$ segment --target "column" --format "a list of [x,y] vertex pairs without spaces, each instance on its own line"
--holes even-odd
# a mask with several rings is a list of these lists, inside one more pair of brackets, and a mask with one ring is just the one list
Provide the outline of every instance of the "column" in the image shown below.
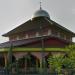
[[36,68],[38,68],[38,60],[36,58]]
[[8,61],[7,57],[7,53],[4,53],[4,57],[5,67],[7,67]]
[[40,59],[40,73],[42,70],[42,59]]

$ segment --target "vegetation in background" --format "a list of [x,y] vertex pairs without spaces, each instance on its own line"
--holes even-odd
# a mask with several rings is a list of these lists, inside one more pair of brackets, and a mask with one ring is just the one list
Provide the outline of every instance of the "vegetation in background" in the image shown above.
[[62,62],[62,60],[63,56],[53,56],[55,57],[50,56],[48,60],[50,67],[52,70],[53,71],[58,72],[56,73],[60,74],[62,67],[63,60]]
[[61,70],[63,69],[67,70],[67,69],[71,70],[69,69],[75,69],[75,44],[71,45],[67,46],[69,47],[65,47],[69,50],[63,55],[51,56],[48,58],[48,62],[50,66],[51,69],[55,71],[59,74],[61,74]]

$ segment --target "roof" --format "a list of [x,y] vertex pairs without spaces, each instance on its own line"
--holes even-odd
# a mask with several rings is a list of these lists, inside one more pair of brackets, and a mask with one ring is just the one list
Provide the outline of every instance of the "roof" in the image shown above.
[[0,44],[0,48],[10,47],[11,45],[12,44],[15,48],[15,46],[19,46],[29,44],[29,43],[37,41],[38,40],[32,39],[22,39],[22,40],[10,41],[3,43]]
[[33,15],[32,18],[40,17],[42,17],[40,16],[45,17],[50,19],[50,17],[47,11],[40,9],[41,10],[37,10]]
[[[32,43],[37,42],[41,40],[41,37],[34,37],[36,38],[24,39],[20,40],[10,41],[3,43],[0,44],[0,48],[4,48],[12,46],[11,45],[11,43],[14,47],[18,46],[27,45]],[[59,40],[63,42],[64,43],[69,44],[73,42],[65,41],[64,39],[56,38],[58,37],[48,36],[44,36],[45,37],[42,39],[46,40],[52,38],[58,39]]]
[[6,37],[7,37],[16,33],[18,33],[26,31],[33,30],[34,29],[35,30],[39,28],[41,27],[39,26],[45,27],[49,25],[52,25],[57,27],[67,32],[73,34],[71,35],[75,36],[75,33],[74,33],[66,28],[55,22],[50,19],[42,17],[38,17],[38,18],[33,19],[35,20],[31,20],[31,19],[17,27],[10,31],[2,35]]
[[42,18],[35,20],[31,20],[31,19],[17,27],[10,31],[2,35],[3,36],[7,37],[16,33],[18,33],[26,31],[33,30],[34,28],[34,30],[39,28],[40,27],[40,23],[39,25],[40,22],[43,27],[47,25],[45,24],[48,24],[48,22],[45,22],[45,19],[40,19]]

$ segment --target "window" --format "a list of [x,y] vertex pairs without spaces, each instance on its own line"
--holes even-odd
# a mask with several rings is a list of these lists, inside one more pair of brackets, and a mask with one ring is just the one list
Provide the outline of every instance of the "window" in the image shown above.
[[16,38],[18,41],[20,39],[18,35]]
[[40,36],[39,35],[39,32],[36,32],[36,37]]
[[60,33],[59,31],[57,36],[60,37]]
[[28,38],[28,34],[26,34],[26,40]]
[[48,35],[51,35],[51,30],[49,28],[48,33]]

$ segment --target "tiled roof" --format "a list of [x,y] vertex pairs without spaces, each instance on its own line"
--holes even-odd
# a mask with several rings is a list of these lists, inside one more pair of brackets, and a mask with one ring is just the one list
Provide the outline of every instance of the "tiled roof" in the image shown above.
[[10,47],[12,43],[13,46],[19,46],[24,45],[37,41],[37,39],[24,39],[22,40],[10,41],[3,43],[0,44],[0,48],[9,47]]
[[[38,38],[34,37],[36,38],[25,39],[12,41],[5,42],[0,44],[0,48],[10,47],[11,45],[11,43],[14,47],[17,46],[27,45],[32,43],[37,42],[41,40],[41,37],[36,37]],[[52,38],[53,39],[54,38],[59,40],[66,44],[72,43],[73,42],[66,41],[62,39],[56,37],[48,36],[44,36],[44,38],[42,39],[46,40]]]
[[71,35],[75,36],[75,33],[74,33],[66,28],[51,20],[49,20],[46,18],[37,18],[33,20],[31,20],[31,19],[17,27],[10,31],[2,35],[6,37],[12,35],[14,35],[14,34],[27,31],[35,29],[33,30],[35,30],[39,28],[41,27],[39,26],[45,27],[51,25],[51,22],[53,27],[55,26],[58,27],[58,28],[63,30],[67,32],[73,34]]

